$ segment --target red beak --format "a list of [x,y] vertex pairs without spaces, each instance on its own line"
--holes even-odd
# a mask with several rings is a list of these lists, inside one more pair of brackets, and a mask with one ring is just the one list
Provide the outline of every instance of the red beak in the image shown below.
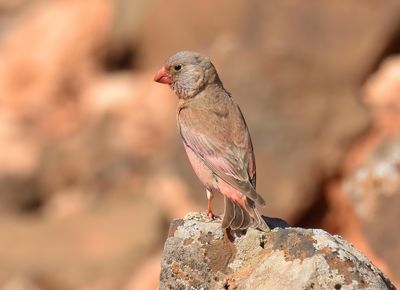
[[170,84],[172,83],[172,79],[171,76],[166,70],[165,66],[163,66],[156,74],[154,77],[154,81],[165,84]]

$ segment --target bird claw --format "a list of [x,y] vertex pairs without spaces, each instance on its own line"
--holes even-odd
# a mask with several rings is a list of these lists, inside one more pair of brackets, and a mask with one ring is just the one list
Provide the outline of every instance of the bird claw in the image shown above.
[[212,211],[207,211],[207,215],[211,220],[215,220],[216,219],[220,217],[218,216],[213,214]]

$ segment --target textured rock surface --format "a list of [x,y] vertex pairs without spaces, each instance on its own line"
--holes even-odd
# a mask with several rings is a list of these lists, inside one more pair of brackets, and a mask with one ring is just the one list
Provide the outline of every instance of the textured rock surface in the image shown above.
[[219,221],[210,221],[204,215],[197,213],[191,213],[183,219],[174,220],[171,225],[168,239],[165,244],[163,257],[161,262],[160,289],[396,289],[380,270],[375,267],[366,257],[351,245],[343,240],[338,236],[333,236],[322,230],[314,229],[290,228],[278,228],[277,222],[273,220],[268,221],[270,227],[276,227],[270,232],[262,232],[251,228],[244,234],[228,239],[227,235],[222,232]]

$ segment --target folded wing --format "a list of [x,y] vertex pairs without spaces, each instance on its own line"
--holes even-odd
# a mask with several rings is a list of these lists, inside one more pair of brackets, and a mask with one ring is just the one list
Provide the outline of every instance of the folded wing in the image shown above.
[[183,141],[214,173],[216,175],[244,195],[260,205],[265,205],[265,201],[255,190],[255,163],[250,136],[246,125],[242,115],[238,107],[236,112],[238,120],[235,121],[241,123],[240,137],[232,133],[234,123],[231,124],[227,123],[220,125],[226,120],[221,120],[219,115],[207,114],[207,118],[204,118],[204,112],[199,109],[184,107],[178,112],[178,125]]

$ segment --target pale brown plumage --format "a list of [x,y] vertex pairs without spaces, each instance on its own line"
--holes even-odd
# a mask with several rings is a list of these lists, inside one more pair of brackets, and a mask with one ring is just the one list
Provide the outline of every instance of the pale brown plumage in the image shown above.
[[256,183],[256,169],[252,143],[246,123],[240,109],[223,86],[213,65],[207,57],[199,53],[187,51],[182,51],[170,57],[163,68],[156,74],[155,81],[169,84],[179,98],[177,118],[178,128],[183,140],[186,152],[194,170],[199,178],[206,188],[209,201],[209,214],[211,214],[211,200],[214,192],[219,192],[224,195],[225,205],[224,215],[222,223],[222,228],[245,229],[251,226],[267,229],[256,208],[256,204],[265,205],[263,198],[255,191]]

